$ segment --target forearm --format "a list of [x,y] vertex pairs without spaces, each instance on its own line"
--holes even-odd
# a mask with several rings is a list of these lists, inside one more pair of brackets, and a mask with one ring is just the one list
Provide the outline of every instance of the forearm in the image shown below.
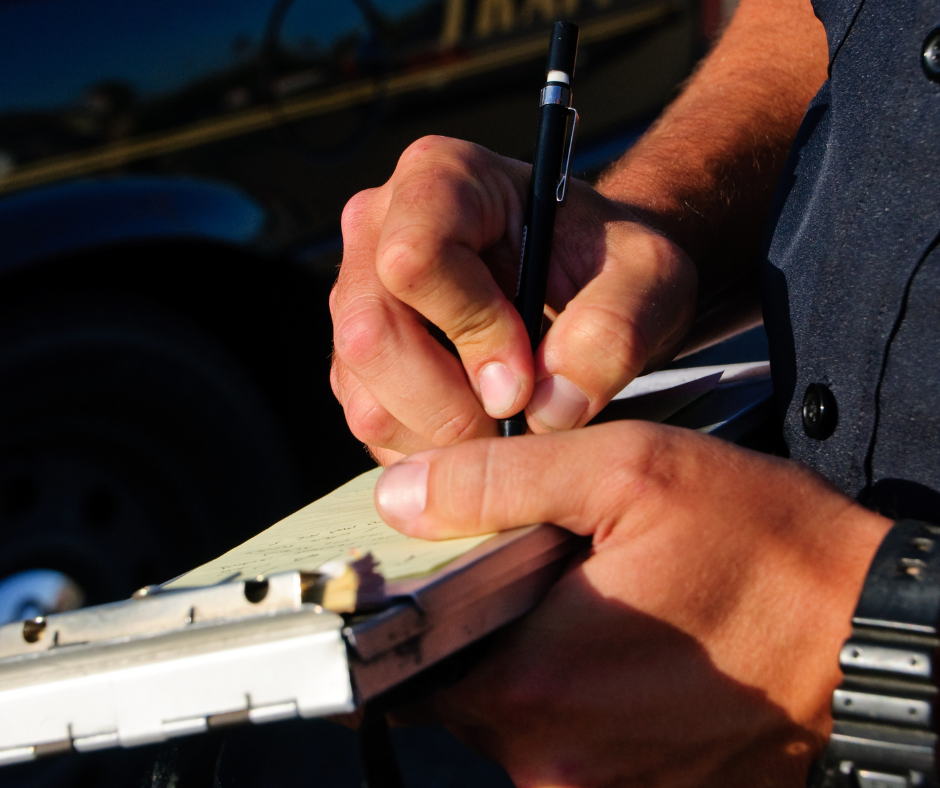
[[826,42],[823,27],[814,15],[809,0],[743,0],[724,35],[681,94],[637,145],[602,176],[597,186],[603,194],[625,203],[687,251],[699,269],[698,317],[692,342],[700,344],[757,317],[757,256],[773,191],[808,103],[826,77]]

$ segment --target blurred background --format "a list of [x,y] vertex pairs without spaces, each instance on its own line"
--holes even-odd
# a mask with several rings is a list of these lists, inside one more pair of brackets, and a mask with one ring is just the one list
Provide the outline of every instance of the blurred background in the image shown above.
[[[340,213],[349,196],[388,179],[403,148],[423,134],[468,138],[507,156],[530,159],[549,28],[560,17],[582,26],[574,102],[582,117],[573,166],[579,177],[592,178],[631,145],[670,99],[733,11],[735,0],[199,0],[0,0],[0,542],[0,623],[71,607],[126,598],[137,588],[169,579],[221,553],[373,464],[349,433],[327,382],[332,335],[326,299],[341,258]],[[206,785],[359,784],[350,735],[314,721],[232,734],[248,745],[212,744],[229,753]],[[151,785],[154,751],[144,748],[0,769],[0,785]],[[410,785],[499,785],[506,777],[437,730],[397,733]],[[759,359],[765,352],[759,330],[698,362]]]

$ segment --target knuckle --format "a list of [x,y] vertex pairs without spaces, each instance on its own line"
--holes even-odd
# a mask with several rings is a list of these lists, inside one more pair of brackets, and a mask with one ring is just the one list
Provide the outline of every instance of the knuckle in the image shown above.
[[338,285],[334,284],[330,291],[328,299],[328,305],[331,317],[331,318],[335,318],[336,314],[336,308],[338,295],[337,291]]
[[667,237],[656,230],[644,224],[638,223],[632,225],[628,243],[629,253],[632,258],[644,261],[653,261],[669,259],[675,256],[677,248]]
[[450,325],[447,332],[448,337],[451,341],[464,347],[485,342],[497,326],[499,315],[494,309],[477,309],[459,316],[457,322]]
[[613,489],[617,491],[616,498],[637,500],[652,485],[660,474],[660,459],[662,447],[661,435],[648,424],[643,422],[624,422],[614,425],[612,432],[615,449],[608,481]]
[[375,189],[370,189],[359,192],[349,199],[344,208],[341,215],[341,230],[344,237],[348,237],[357,231],[365,219],[374,199]]
[[638,248],[636,251],[646,257],[653,258],[667,257],[672,255],[672,244],[662,235],[648,228],[644,228],[644,232],[638,233],[634,239],[634,243]]
[[399,159],[397,170],[409,169],[409,168],[416,165],[423,165],[429,153],[433,152],[439,148],[446,139],[438,135],[426,135],[412,142],[402,153]]
[[335,398],[341,403],[343,401],[341,385],[340,384],[338,366],[340,362],[334,353],[331,364],[329,377],[331,388]]
[[482,430],[481,418],[477,415],[465,412],[457,412],[450,414],[445,413],[443,420],[440,424],[432,429],[430,439],[435,446],[447,446],[459,443],[481,434]]
[[487,525],[503,522],[507,520],[517,521],[522,513],[534,505],[529,495],[519,495],[510,504],[507,500],[505,492],[507,488],[513,489],[517,486],[514,482],[522,470],[512,459],[507,460],[506,447],[498,437],[483,441],[473,441],[473,447],[483,457],[475,465],[482,468],[482,477],[478,497],[473,503],[480,522]]
[[396,420],[375,400],[371,396],[361,393],[356,396],[351,397],[344,408],[348,426],[356,439],[370,446],[387,446],[395,435],[398,425]]
[[422,289],[437,268],[441,253],[438,245],[430,238],[420,241],[405,235],[386,243],[377,256],[376,268],[380,281],[392,293],[398,295],[406,295]]
[[[458,462],[440,463],[437,468],[442,468],[446,480],[441,488],[447,490],[447,494],[439,497],[435,503],[438,510],[446,520],[460,523],[463,527],[490,530],[487,526],[491,514],[494,496],[489,484],[490,476],[489,453],[487,445],[490,441],[469,441],[460,453]],[[460,479],[455,484],[455,477]]]
[[424,168],[441,157],[452,157],[459,154],[466,144],[458,140],[440,135],[426,135],[413,142],[404,150],[399,159],[396,173],[414,168]]
[[632,319],[619,313],[616,309],[598,304],[593,304],[586,308],[578,309],[572,317],[573,332],[590,348],[589,352],[607,369],[616,369],[619,373],[634,372],[643,367],[649,355],[649,342],[639,325]]
[[345,316],[338,322],[334,332],[335,353],[343,363],[352,369],[361,369],[371,366],[382,357],[388,345],[389,336],[393,330],[393,322],[387,309],[380,305],[374,303],[368,307],[364,306]]

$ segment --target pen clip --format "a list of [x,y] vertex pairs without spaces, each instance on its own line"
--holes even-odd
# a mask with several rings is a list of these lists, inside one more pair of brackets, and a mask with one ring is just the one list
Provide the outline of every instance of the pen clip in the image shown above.
[[568,129],[566,133],[565,146],[562,157],[563,163],[563,168],[556,189],[556,199],[558,203],[562,203],[565,197],[572,152],[579,116],[576,109],[570,106],[567,110],[569,116],[573,113],[573,118],[568,125]]

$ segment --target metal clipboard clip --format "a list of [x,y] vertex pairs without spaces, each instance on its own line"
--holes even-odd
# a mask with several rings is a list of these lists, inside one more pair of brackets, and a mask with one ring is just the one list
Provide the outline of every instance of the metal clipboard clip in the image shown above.
[[565,141],[562,159],[563,163],[563,167],[556,190],[556,199],[558,203],[562,203],[565,198],[572,153],[579,117],[577,110],[570,106],[567,110],[569,117],[569,121]]
[[539,525],[499,534],[430,574],[386,582],[368,554],[353,562],[328,562],[312,572],[293,570],[242,579],[236,576],[215,585],[177,589],[149,588],[133,599],[0,626],[0,767],[76,750],[80,752],[153,743],[229,725],[349,713],[530,610],[559,575],[579,541],[555,526]]

